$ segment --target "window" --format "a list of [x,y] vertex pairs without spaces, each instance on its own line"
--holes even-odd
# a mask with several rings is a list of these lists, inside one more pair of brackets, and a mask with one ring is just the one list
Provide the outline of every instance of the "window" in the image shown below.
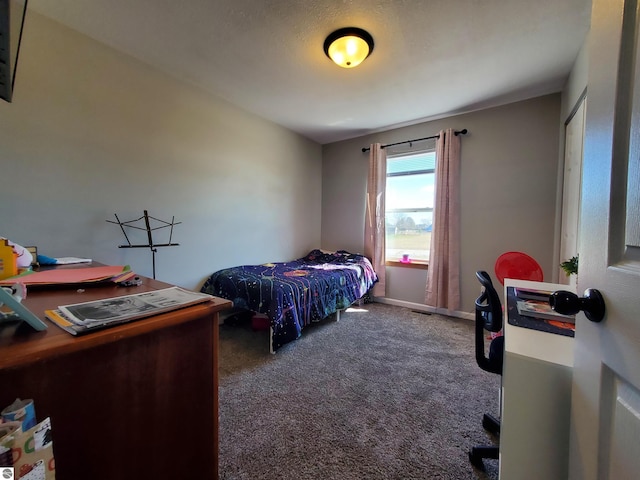
[[385,225],[386,229],[386,260],[391,262],[414,263],[427,263],[429,259],[433,216],[435,169],[436,156],[434,148],[427,151],[413,152],[409,154],[388,155],[387,162],[386,197]]

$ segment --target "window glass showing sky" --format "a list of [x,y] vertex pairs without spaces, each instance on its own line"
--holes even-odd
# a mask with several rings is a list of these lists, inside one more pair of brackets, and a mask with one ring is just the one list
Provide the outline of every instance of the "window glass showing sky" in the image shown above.
[[[413,208],[433,208],[434,198],[434,173],[423,173],[423,174],[392,176],[387,177],[386,196],[386,209],[391,210]],[[389,158],[387,162],[387,173],[392,174],[400,172],[417,172],[435,169],[435,152],[426,152],[417,154],[395,158]]]

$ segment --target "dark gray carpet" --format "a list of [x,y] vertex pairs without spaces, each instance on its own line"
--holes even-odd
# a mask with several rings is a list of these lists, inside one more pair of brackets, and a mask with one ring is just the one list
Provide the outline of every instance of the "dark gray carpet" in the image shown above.
[[404,308],[374,303],[343,312],[338,323],[332,317],[305,329],[301,338],[283,347],[274,356],[268,353],[268,332],[253,332],[248,324],[220,326],[220,478],[224,480],[295,479],[359,479],[497,479],[497,460],[485,460],[486,472],[478,471],[470,465],[467,454],[471,446],[493,441],[481,426],[483,412],[495,413],[498,408],[499,376],[481,371],[474,362],[473,322],[437,315],[425,315]]

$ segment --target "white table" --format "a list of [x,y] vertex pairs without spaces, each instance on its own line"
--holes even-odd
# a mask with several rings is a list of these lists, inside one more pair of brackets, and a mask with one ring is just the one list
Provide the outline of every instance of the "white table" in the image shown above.
[[569,430],[574,338],[567,336],[545,332],[510,324],[508,293],[510,287],[552,291],[573,289],[566,285],[505,279],[504,316],[505,353],[502,384],[503,391],[501,421],[499,475],[501,480],[566,480],[568,472],[569,440]]

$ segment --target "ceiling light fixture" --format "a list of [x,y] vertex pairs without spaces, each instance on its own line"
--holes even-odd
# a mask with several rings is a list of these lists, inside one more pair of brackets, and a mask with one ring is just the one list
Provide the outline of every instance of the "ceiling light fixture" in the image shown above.
[[328,36],[324,43],[324,50],[327,56],[338,65],[344,68],[352,68],[358,65],[370,55],[374,47],[374,42],[372,37],[369,33],[362,29],[354,27],[347,27],[335,31]]

